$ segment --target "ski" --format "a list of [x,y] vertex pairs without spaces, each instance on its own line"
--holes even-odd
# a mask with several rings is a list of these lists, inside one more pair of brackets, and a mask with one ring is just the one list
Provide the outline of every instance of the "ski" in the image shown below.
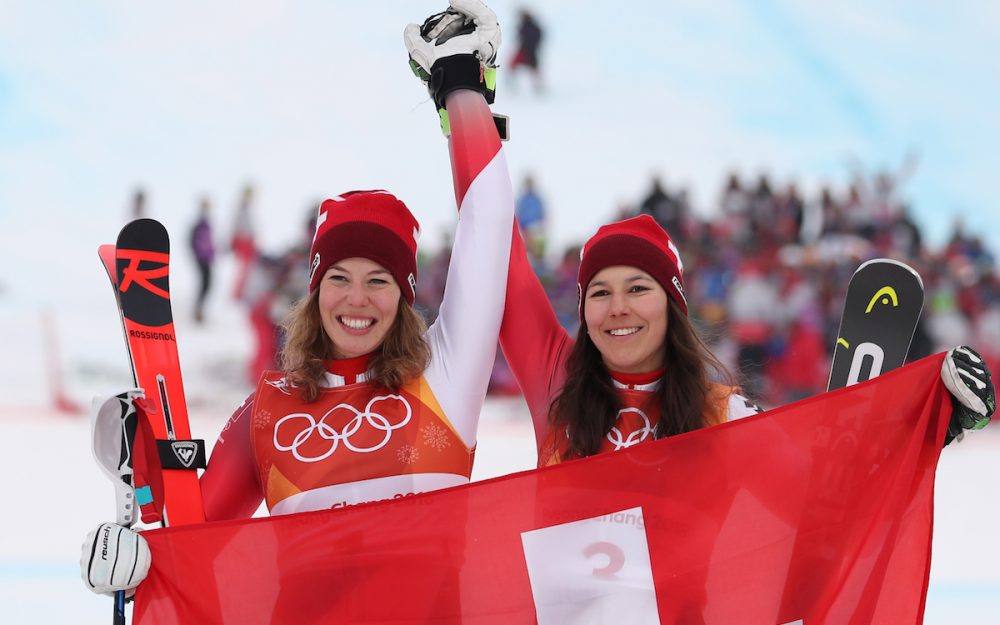
[[868,380],[904,364],[913,335],[922,310],[924,294],[922,280],[915,270],[903,263],[889,259],[873,259],[862,264],[852,276],[846,295],[843,314],[834,351],[828,390],[834,390]]
[[136,402],[152,428],[162,467],[164,520],[172,526],[205,521],[197,470],[205,466],[204,441],[191,439],[172,316],[169,287],[169,239],[165,228],[156,220],[140,219],[127,224],[120,232],[115,246],[106,245],[99,248],[99,254],[114,288],[135,385],[145,390],[145,399]]

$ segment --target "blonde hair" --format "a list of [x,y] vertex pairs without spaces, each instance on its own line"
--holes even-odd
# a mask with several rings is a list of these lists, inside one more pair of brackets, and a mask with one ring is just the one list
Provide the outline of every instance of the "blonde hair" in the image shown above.
[[[282,370],[289,381],[299,388],[301,398],[308,403],[313,401],[319,396],[320,384],[326,372],[324,360],[336,358],[335,346],[324,330],[318,309],[319,289],[315,289],[309,296],[299,301],[286,317],[283,324],[286,334],[286,340],[280,356]],[[396,317],[391,328],[381,343],[371,355],[368,365],[368,381],[378,387],[396,391],[405,383],[420,376],[430,363],[430,349],[425,337],[427,329],[426,322],[401,296]]]

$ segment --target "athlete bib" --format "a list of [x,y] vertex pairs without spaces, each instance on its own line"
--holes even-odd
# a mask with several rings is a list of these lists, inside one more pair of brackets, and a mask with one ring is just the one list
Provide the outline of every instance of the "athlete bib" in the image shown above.
[[[652,391],[617,388],[616,390],[621,406],[615,422],[602,440],[597,453],[604,453],[618,451],[655,438],[655,429],[660,419],[660,408]],[[565,428],[553,428],[539,453],[539,466],[547,466],[578,457],[568,452],[568,439]],[[727,404],[735,389],[712,383],[712,390],[704,416],[706,425],[714,425],[725,422],[729,416]]]
[[304,403],[280,372],[268,372],[261,377],[254,402],[252,433],[254,453],[268,508],[272,515],[340,507],[366,502],[398,498],[421,492],[469,483],[474,455],[454,430],[422,376],[394,393],[365,383],[322,389],[316,402]]

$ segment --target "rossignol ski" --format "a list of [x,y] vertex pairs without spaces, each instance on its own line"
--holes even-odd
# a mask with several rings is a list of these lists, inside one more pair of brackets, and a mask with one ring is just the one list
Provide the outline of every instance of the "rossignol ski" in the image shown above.
[[862,264],[852,276],[846,295],[843,314],[834,351],[828,390],[838,389],[871,379],[904,364],[913,335],[922,310],[924,294],[922,280],[915,270],[900,262],[889,259],[873,259]]
[[197,471],[206,465],[204,441],[191,439],[173,323],[169,287],[169,237],[164,227],[153,219],[140,219],[129,223],[120,232],[116,246],[101,246],[99,252],[115,291],[135,384],[144,390],[145,400],[138,400],[138,406],[148,419],[155,437],[161,465],[164,496],[163,507],[165,524],[176,525],[204,522],[204,513]]

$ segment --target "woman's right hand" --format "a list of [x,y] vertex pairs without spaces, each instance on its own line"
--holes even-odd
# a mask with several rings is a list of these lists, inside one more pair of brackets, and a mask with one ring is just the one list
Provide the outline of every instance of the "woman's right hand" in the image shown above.
[[151,562],[151,556],[147,541],[138,532],[114,523],[104,523],[88,534],[82,546],[81,561],[81,575],[88,588],[95,593],[112,595],[119,591],[128,591],[128,595],[133,594],[135,588],[146,578]]

